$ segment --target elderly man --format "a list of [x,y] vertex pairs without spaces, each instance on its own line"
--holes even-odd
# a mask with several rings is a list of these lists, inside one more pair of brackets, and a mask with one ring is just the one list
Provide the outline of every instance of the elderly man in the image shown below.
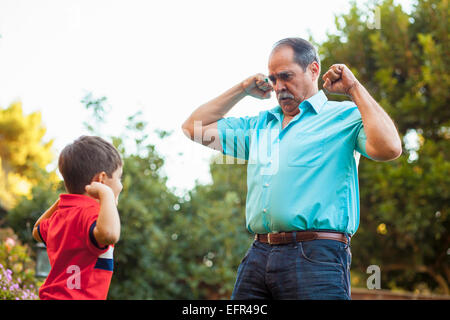
[[[350,299],[350,238],[357,230],[359,223],[359,201],[357,167],[360,154],[377,161],[389,161],[399,157],[402,150],[400,137],[392,120],[344,64],[335,64],[323,75],[324,89],[329,92],[347,95],[352,101],[329,101],[323,91],[318,89],[320,63],[316,50],[308,41],[298,38],[286,38],[275,43],[269,58],[267,78],[262,74],[251,76],[214,99],[197,108],[182,126],[184,133],[193,140],[232,156],[248,160],[246,217],[247,229],[255,235],[255,240],[239,266],[232,299]],[[224,118],[228,111],[247,95],[261,99],[269,98],[273,90],[280,105],[254,117]]]

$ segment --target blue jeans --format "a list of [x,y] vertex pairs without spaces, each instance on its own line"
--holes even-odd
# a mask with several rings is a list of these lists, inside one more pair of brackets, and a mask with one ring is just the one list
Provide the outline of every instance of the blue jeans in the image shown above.
[[299,242],[281,245],[272,245],[255,241],[247,252],[239,267],[236,281],[231,299],[312,299],[317,300],[324,299],[329,300],[340,299],[351,300],[350,285],[350,274],[351,254],[349,246],[341,242],[333,240],[315,239],[317,240]]

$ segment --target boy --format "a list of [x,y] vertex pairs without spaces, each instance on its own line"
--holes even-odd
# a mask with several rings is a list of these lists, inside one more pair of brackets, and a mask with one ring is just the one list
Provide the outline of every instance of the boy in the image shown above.
[[68,193],[60,195],[60,199],[39,218],[33,229],[33,238],[46,244],[50,263],[52,268],[45,282],[39,290],[39,296],[41,300],[54,299],[106,299],[113,271],[113,244],[119,240],[120,232],[120,221],[117,209],[118,197],[122,189],[121,179],[123,163],[117,150],[112,145],[101,138],[92,136],[82,136],[64,148],[59,157],[58,166],[63,177],[65,186]]

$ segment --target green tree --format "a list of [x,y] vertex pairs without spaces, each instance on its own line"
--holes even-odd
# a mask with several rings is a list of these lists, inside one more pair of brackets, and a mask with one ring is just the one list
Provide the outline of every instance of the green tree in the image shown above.
[[207,185],[197,185],[189,194],[187,202],[182,205],[181,209],[183,217],[189,227],[183,230],[179,237],[183,260],[188,261],[185,271],[188,277],[193,280],[190,284],[193,293],[192,297],[198,299],[215,299],[222,298],[229,299],[236,279],[237,269],[241,260],[252,242],[252,238],[245,226],[246,180],[246,164],[228,164],[220,155],[211,160],[210,170],[213,182]]
[[116,267],[110,290],[109,297],[115,299],[167,299],[180,296],[180,289],[175,280],[178,272],[184,264],[176,259],[177,249],[171,238],[171,228],[177,215],[176,208],[178,198],[170,192],[166,186],[166,178],[162,177],[159,172],[164,162],[162,158],[156,153],[153,145],[149,144],[138,154],[124,156],[123,183],[124,187],[120,198],[118,207],[120,214],[122,228],[120,241],[115,245],[115,257]]
[[[368,28],[369,9],[362,10],[354,3],[349,13],[336,18],[337,34],[328,36],[327,40],[319,46],[324,73],[333,63],[346,63],[362,83],[395,121],[404,140],[404,154],[394,162],[382,163],[361,159],[359,171],[361,198],[361,221],[359,229],[352,242],[353,254],[353,269],[363,273],[370,264],[379,264],[382,274],[382,288],[401,288],[409,290],[434,290],[440,293],[449,294],[450,275],[448,250],[450,246],[449,191],[450,180],[449,145],[450,110],[448,106],[450,78],[449,69],[450,57],[448,53],[449,11],[448,0],[421,0],[416,2],[411,13],[407,14],[391,0],[374,2],[370,10],[379,9],[381,28]],[[416,144],[408,143],[405,137],[416,138]]]

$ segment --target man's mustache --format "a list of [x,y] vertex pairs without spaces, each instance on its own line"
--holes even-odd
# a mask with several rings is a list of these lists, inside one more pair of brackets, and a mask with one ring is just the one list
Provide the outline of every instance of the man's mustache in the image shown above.
[[277,96],[278,100],[285,99],[294,99],[294,96],[290,93],[286,91],[279,92]]

